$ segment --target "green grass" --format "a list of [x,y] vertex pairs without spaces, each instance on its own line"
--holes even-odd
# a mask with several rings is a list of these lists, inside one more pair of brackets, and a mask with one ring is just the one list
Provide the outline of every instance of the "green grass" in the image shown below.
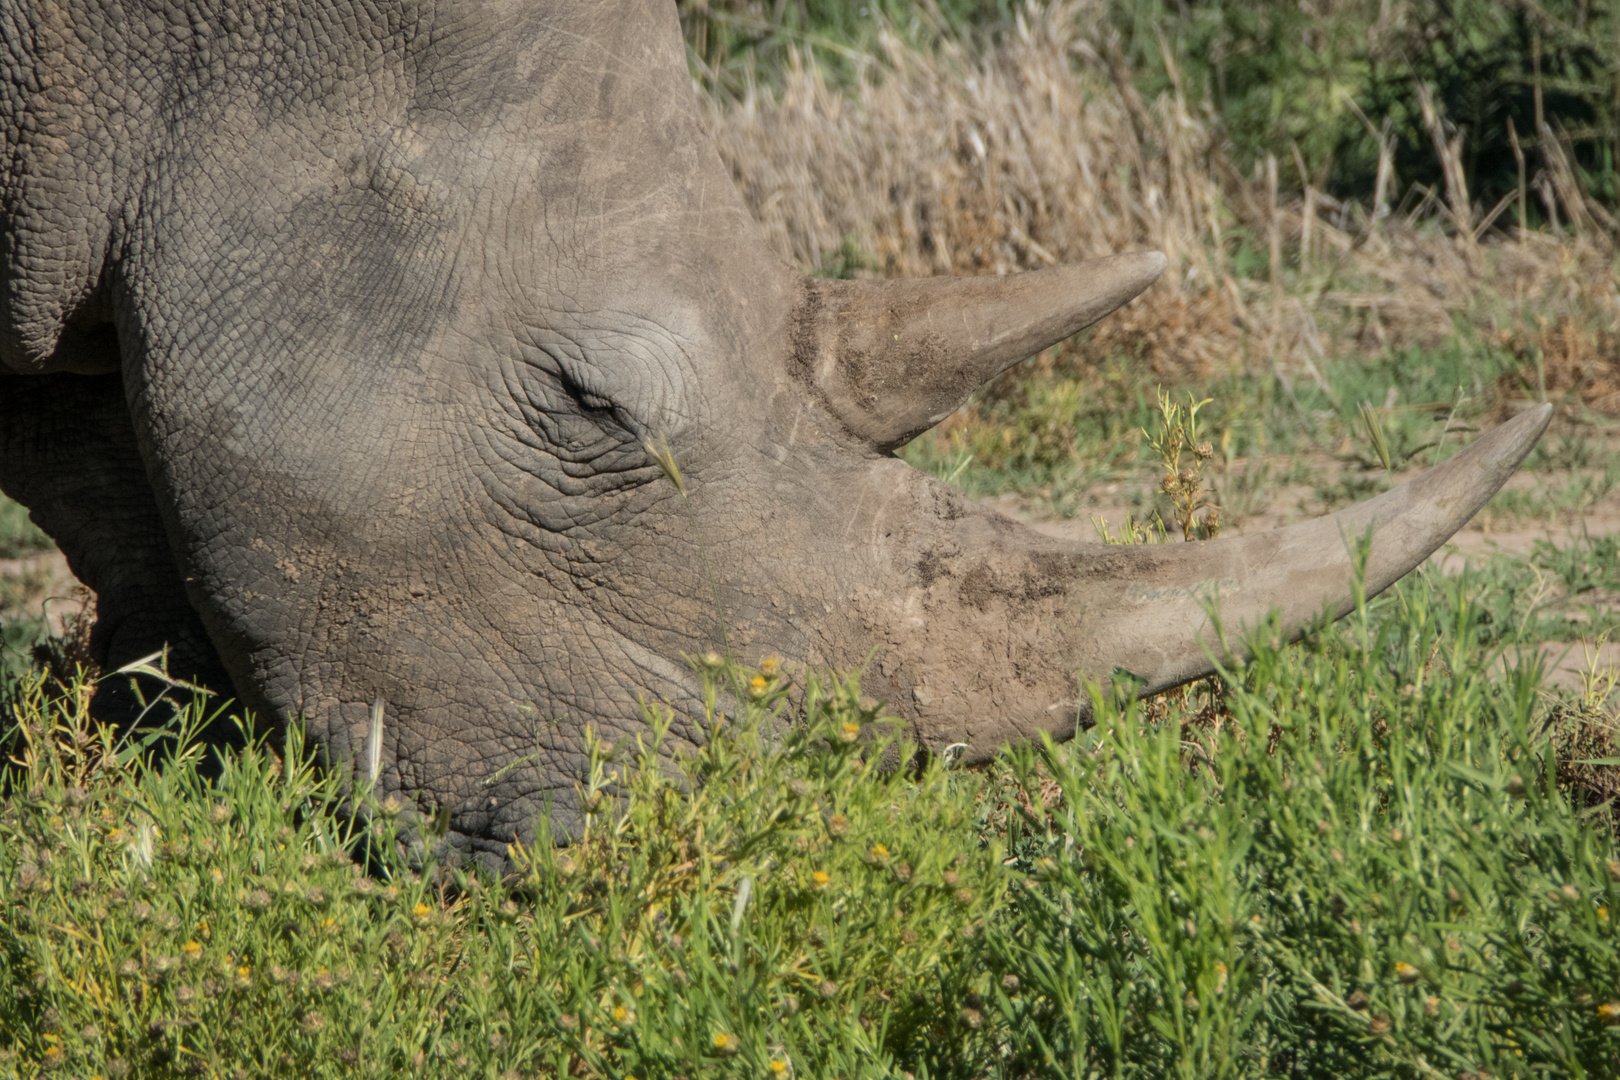
[[[48,636],[48,627],[44,619],[30,613],[28,601],[36,594],[43,579],[39,572],[27,572],[17,575],[0,576],[0,690],[21,676],[32,666],[32,650]],[[49,538],[32,524],[25,509],[0,494],[0,559],[11,559],[49,552],[53,546]]]
[[0,495],[0,559],[10,559],[50,551],[53,546],[49,538],[29,520],[27,510],[18,504]]
[[[1557,740],[1538,728],[1534,670],[1514,669],[1495,686],[1479,677],[1467,583],[1446,580],[1393,597],[1380,618],[1357,613],[1344,630],[1319,635],[1298,655],[1268,648],[1228,676],[1235,684],[1223,724],[1146,723],[1136,707],[1117,713],[1077,746],[1018,750],[1010,758],[1021,783],[1042,766],[1063,791],[1063,812],[1033,826],[1021,845],[1045,876],[1005,956],[1040,975],[1020,981],[1051,1006],[1006,1003],[1016,1041],[1052,1054],[1070,1075],[1223,1076],[1612,1075],[1620,1061],[1620,1038],[1601,1008],[1620,988],[1620,966],[1609,912],[1620,890],[1612,832],[1580,821],[1557,783]],[[1078,858],[1058,858],[1072,838]]]
[[[1394,481],[1368,428],[1369,412],[1378,426],[1389,465],[1398,471],[1430,467],[1446,460],[1492,423],[1507,396],[1535,397],[1535,388],[1518,385],[1510,356],[1490,343],[1462,333],[1443,345],[1318,362],[1320,380],[1298,374],[1286,382],[1270,372],[1240,371],[1175,387],[1175,394],[1212,399],[1199,418],[1216,443],[1213,480],[1227,508],[1241,519],[1271,504],[1281,483],[1305,484],[1314,494],[1313,513],[1331,511],[1385,491]],[[1089,485],[1116,481],[1136,492],[1130,509],[1139,516],[1168,508],[1153,496],[1160,466],[1141,435],[1156,428],[1155,380],[1120,356],[1088,364],[1078,343],[1068,343],[1029,367],[982,390],[961,416],[914,441],[901,452],[910,463],[977,497],[1016,493],[1057,518],[1089,513],[1083,494]],[[1620,456],[1601,427],[1567,425],[1560,420],[1526,461],[1525,470],[1547,475],[1546,483],[1499,493],[1484,512],[1495,523],[1551,521],[1588,511],[1612,495],[1620,481]],[[1254,469],[1226,467],[1236,461],[1261,462]]]
[[1479,634],[1483,640],[1525,644],[1602,640],[1620,631],[1620,537],[1608,534],[1584,537],[1566,547],[1538,540],[1527,555],[1500,555],[1481,562],[1472,571]]
[[977,773],[914,761],[851,680],[710,666],[709,746],[671,768],[652,755],[669,717],[652,711],[637,745],[596,746],[585,836],[566,848],[515,851],[516,873],[502,881],[435,866],[395,809],[361,798],[358,818],[337,777],[321,773],[296,735],[225,756],[216,781],[193,768],[204,753],[177,732],[166,768],[87,723],[78,696],[53,697],[36,683],[10,705],[12,766],[0,822],[0,1073],[125,1076],[778,1076],[830,1077],[1613,1076],[1620,1067],[1619,853],[1607,821],[1560,763],[1609,744],[1613,721],[1594,702],[1544,701],[1533,669],[1488,680],[1490,619],[1476,599],[1487,583],[1423,576],[1289,648],[1262,629],[1255,658],[1199,690],[1146,704],[1096,701],[1098,724],[1072,745],[1024,746]]

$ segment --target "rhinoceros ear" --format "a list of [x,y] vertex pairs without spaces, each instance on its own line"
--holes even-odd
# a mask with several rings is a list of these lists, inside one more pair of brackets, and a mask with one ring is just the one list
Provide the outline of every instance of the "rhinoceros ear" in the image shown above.
[[935,425],[963,404],[976,388],[1019,361],[1083,329],[1138,295],[1161,274],[1167,262],[1161,253],[1145,251],[1004,277],[906,279],[880,282],[806,281],[806,294],[795,317],[793,354],[798,375],[818,392],[832,412],[854,435],[887,452]]

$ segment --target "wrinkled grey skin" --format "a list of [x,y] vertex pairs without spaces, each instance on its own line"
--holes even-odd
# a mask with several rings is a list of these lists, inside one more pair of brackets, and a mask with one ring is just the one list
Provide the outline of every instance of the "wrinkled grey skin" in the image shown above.
[[[683,657],[710,649],[848,669],[875,655],[866,681],[929,747],[964,741],[981,760],[1010,736],[1071,733],[1085,714],[1078,678],[1126,666],[1156,688],[1210,669],[1204,595],[1249,621],[1280,604],[1293,624],[1347,596],[1345,536],[1378,527],[1370,586],[1383,588],[1450,534],[1526,452],[1546,419],[1535,415],[1429,487],[1319,530],[1171,551],[1060,546],[964,500],[887,452],[950,411],[982,379],[1134,295],[1163,265],[1156,255],[935,293],[926,284],[863,287],[809,283],[771,258],[701,127],[672,5],[651,0],[297,4],[11,0],[0,7],[4,189],[0,196],[0,487],[26,505],[98,596],[97,654],[112,667],[169,644],[174,674],[194,676],[278,722],[301,717],[334,766],[363,757],[373,701],[384,705],[381,790],[448,809],[455,844],[498,857],[549,800],[570,827],[586,723],[608,739],[634,732],[641,698],[691,710],[701,689]],[[687,488],[684,497],[648,448],[667,446]],[[107,683],[96,708],[115,717],[120,689]]]

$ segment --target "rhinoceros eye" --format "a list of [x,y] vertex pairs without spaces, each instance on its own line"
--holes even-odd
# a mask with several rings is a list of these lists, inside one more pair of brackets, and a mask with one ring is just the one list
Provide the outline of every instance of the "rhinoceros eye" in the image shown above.
[[692,388],[697,382],[687,341],[657,322],[621,312],[598,312],[588,316],[570,315],[566,325],[533,331],[522,350],[523,362],[537,372],[551,375],[550,385],[535,403],[560,422],[559,412],[569,411],[640,446],[653,434],[674,435],[692,421]]
[[639,444],[638,424],[606,394],[569,376],[581,370],[575,365],[557,363],[554,357],[530,358],[505,370],[498,391],[505,400],[501,406],[519,421],[514,434],[525,445],[566,465],[587,465]]

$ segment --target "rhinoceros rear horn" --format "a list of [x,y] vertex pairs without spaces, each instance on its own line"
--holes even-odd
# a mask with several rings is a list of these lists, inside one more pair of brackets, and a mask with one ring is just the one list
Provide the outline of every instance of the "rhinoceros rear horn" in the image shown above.
[[891,450],[945,419],[980,385],[1021,360],[1080,331],[1138,295],[1162,273],[1167,261],[1159,252],[1141,252],[1004,277],[944,278],[848,282],[810,279],[794,327],[794,355],[798,371],[849,431],[880,450]]

